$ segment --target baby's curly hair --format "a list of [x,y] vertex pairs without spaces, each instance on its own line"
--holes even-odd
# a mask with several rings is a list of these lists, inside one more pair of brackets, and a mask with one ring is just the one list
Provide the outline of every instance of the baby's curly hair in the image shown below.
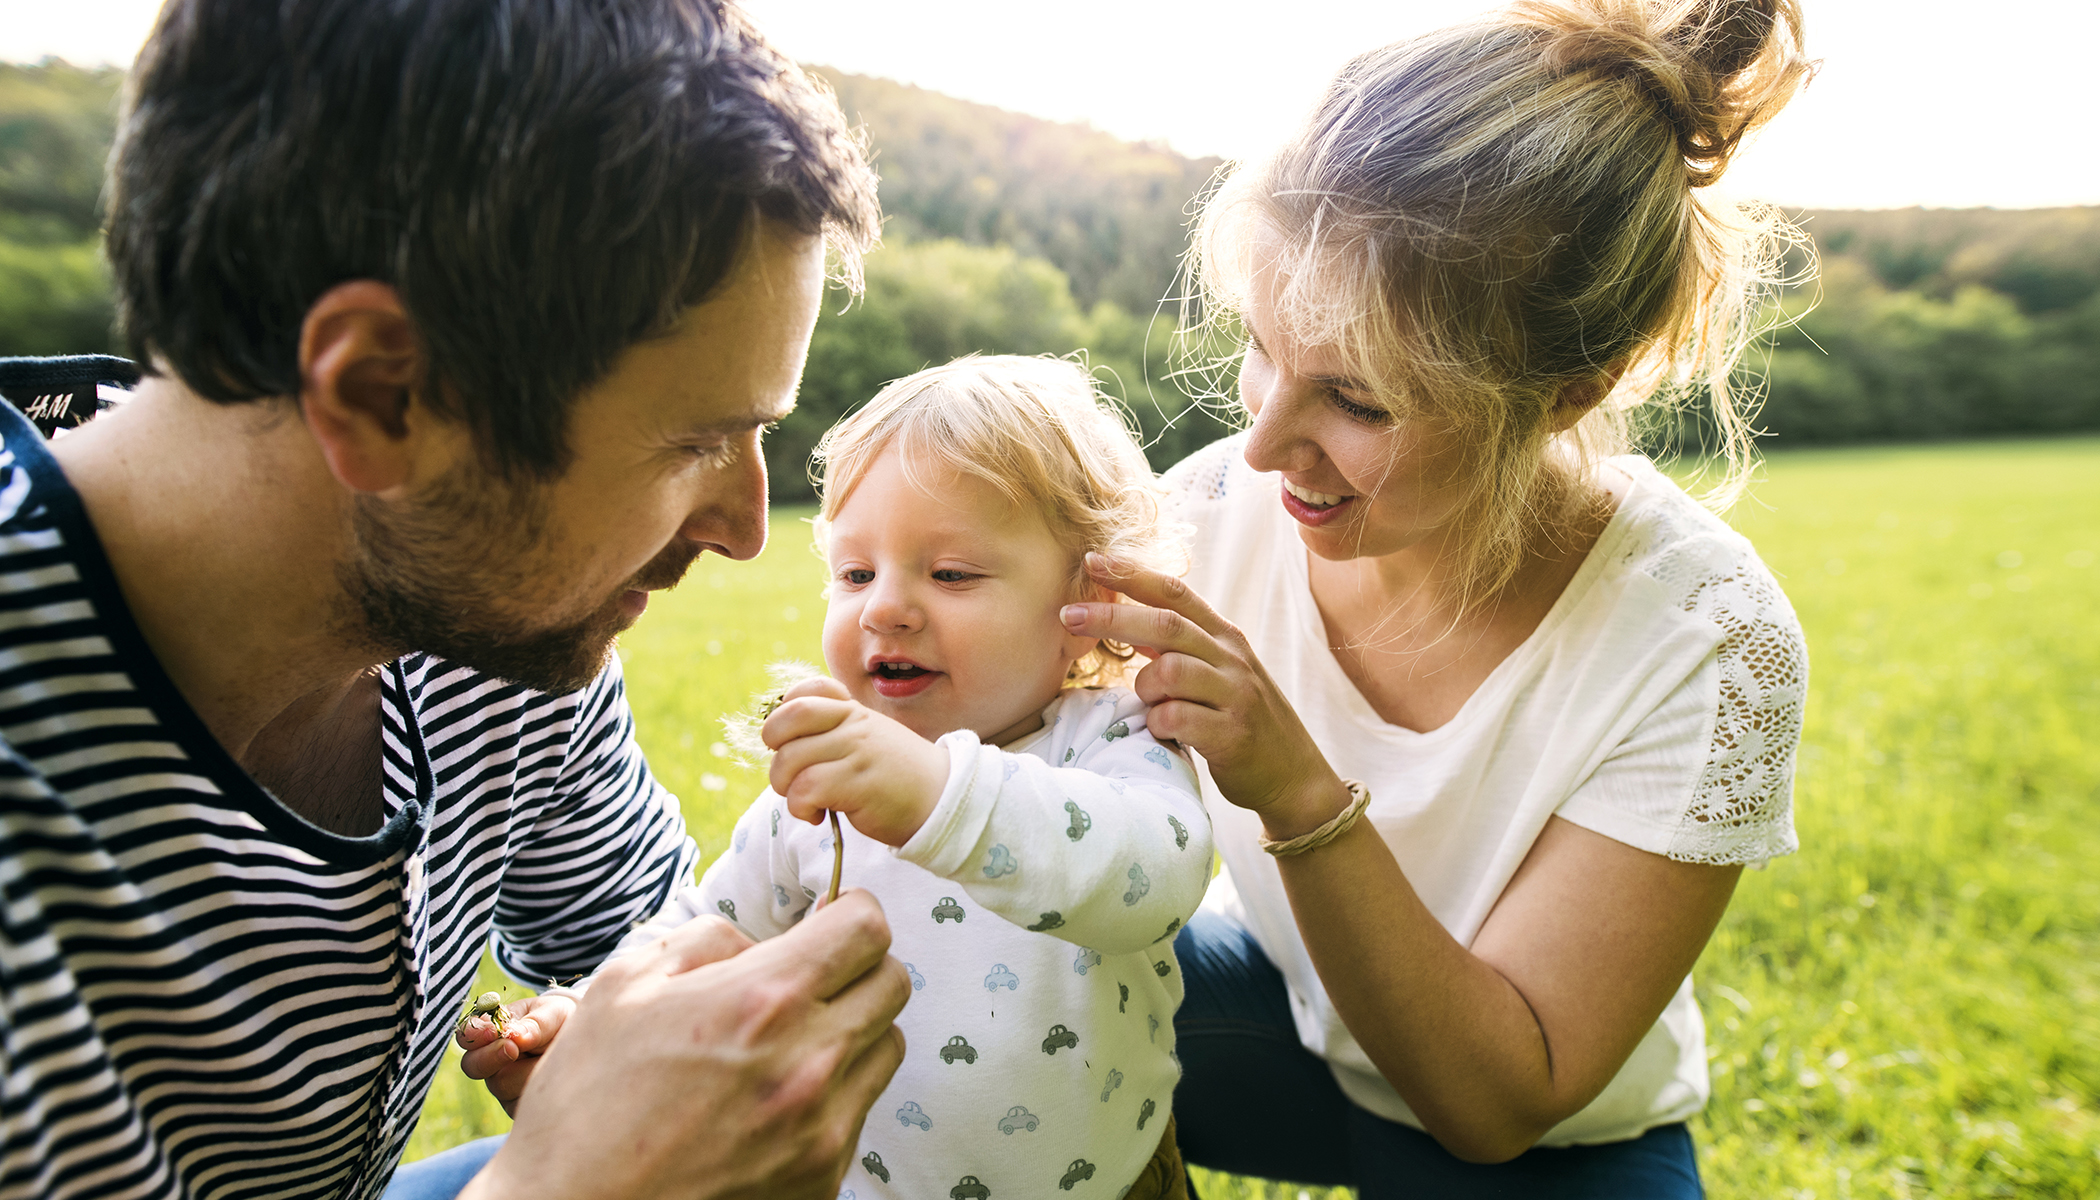
[[[1068,550],[1071,600],[1100,596],[1083,565],[1086,552],[1098,552],[1126,563],[1177,575],[1187,570],[1186,550],[1179,526],[1164,520],[1162,494],[1126,415],[1075,361],[1046,357],[972,355],[898,379],[826,433],[815,452],[811,475],[821,498],[816,527],[819,544],[826,542],[828,526],[883,449],[898,448],[907,479],[923,488],[925,477],[950,471],[985,481],[1013,503],[1039,511],[1055,539]],[[1074,664],[1065,682],[1072,687],[1105,686],[1127,677],[1135,653],[1130,646],[1105,641]]]

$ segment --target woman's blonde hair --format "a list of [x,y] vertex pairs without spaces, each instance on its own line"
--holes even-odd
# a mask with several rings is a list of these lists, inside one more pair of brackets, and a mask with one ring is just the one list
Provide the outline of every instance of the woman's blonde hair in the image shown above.
[[[1399,421],[1451,433],[1471,457],[1463,476],[1474,481],[1457,517],[1466,549],[1455,569],[1459,613],[1494,596],[1513,577],[1537,531],[1565,514],[1575,478],[1599,457],[1629,448],[1633,409],[1654,400],[1669,410],[1704,391],[1703,421],[1729,467],[1709,502],[1732,502],[1751,468],[1755,394],[1730,379],[1777,285],[1784,249],[1806,241],[1768,206],[1712,202],[1697,191],[1718,179],[1745,135],[1772,117],[1809,76],[1797,0],[1523,0],[1498,14],[1366,53],[1344,67],[1297,136],[1270,158],[1230,176],[1204,207],[1189,265],[1213,329],[1234,321],[1257,271],[1274,271],[1280,330],[1305,345],[1331,345]],[[1570,429],[1554,434],[1548,414],[1570,386],[1608,387],[1607,397]]]
[[[1082,599],[1098,592],[1085,571],[1084,555],[1091,550],[1142,567],[1179,575],[1187,567],[1183,541],[1161,512],[1159,486],[1139,446],[1127,415],[1098,390],[1088,373],[1074,362],[1049,357],[969,356],[898,379],[828,431],[815,450],[812,474],[820,495],[818,541],[882,450],[895,448],[908,481],[921,489],[948,472],[982,480],[1015,505],[1040,513],[1055,540],[1069,552],[1070,598]],[[1105,641],[1073,665],[1067,686],[1100,686],[1121,678],[1134,655],[1130,647]]]

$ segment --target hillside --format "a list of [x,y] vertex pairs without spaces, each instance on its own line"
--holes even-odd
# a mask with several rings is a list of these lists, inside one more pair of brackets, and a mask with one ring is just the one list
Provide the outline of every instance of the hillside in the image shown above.
[[[1161,465],[1225,429],[1173,383],[1173,293],[1193,201],[1219,170],[1217,159],[1190,159],[1159,145],[1125,143],[1095,129],[998,110],[895,82],[818,68],[871,139],[887,219],[885,245],[870,258],[868,299],[851,307],[835,296],[819,325],[799,411],[769,448],[780,498],[806,497],[806,452],[835,417],[896,375],[966,352],[1086,353],[1108,389],[1129,403]],[[1814,211],[1797,214],[1824,258],[1822,281],[1785,299],[1797,323],[1779,332],[1769,359],[1769,399],[1761,418],[1772,445],[2100,429],[2100,207],[2035,210]],[[101,169],[111,138],[120,74],[53,63],[0,66],[0,355],[109,350],[113,308],[96,232]]]
[[1132,313],[1150,313],[1168,291],[1187,240],[1185,227],[1193,199],[1222,164],[1217,158],[1189,159],[1159,145],[1127,143],[1087,126],[1053,122],[961,100],[905,84],[819,68],[815,69],[833,84],[848,117],[865,126],[875,151],[889,238],[906,241],[945,237],[980,246],[1009,245],[1022,255],[1045,259],[1067,275],[1074,297],[1083,308],[1105,299]]

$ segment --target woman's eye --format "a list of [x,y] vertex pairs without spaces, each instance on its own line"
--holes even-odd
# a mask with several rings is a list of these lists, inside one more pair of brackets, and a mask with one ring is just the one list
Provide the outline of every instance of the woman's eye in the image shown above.
[[1393,423],[1395,417],[1387,410],[1362,404],[1351,399],[1344,393],[1337,390],[1329,390],[1329,401],[1345,415],[1360,423],[1376,426],[1385,426]]

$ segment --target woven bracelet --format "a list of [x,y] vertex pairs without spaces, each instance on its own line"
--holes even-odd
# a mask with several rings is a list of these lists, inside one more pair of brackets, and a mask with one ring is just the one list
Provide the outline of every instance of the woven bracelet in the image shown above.
[[1355,780],[1342,780],[1354,800],[1348,807],[1315,830],[1285,841],[1275,841],[1265,838],[1258,838],[1259,847],[1272,856],[1283,857],[1301,854],[1329,843],[1348,831],[1357,821],[1370,801],[1370,793],[1364,784]]

